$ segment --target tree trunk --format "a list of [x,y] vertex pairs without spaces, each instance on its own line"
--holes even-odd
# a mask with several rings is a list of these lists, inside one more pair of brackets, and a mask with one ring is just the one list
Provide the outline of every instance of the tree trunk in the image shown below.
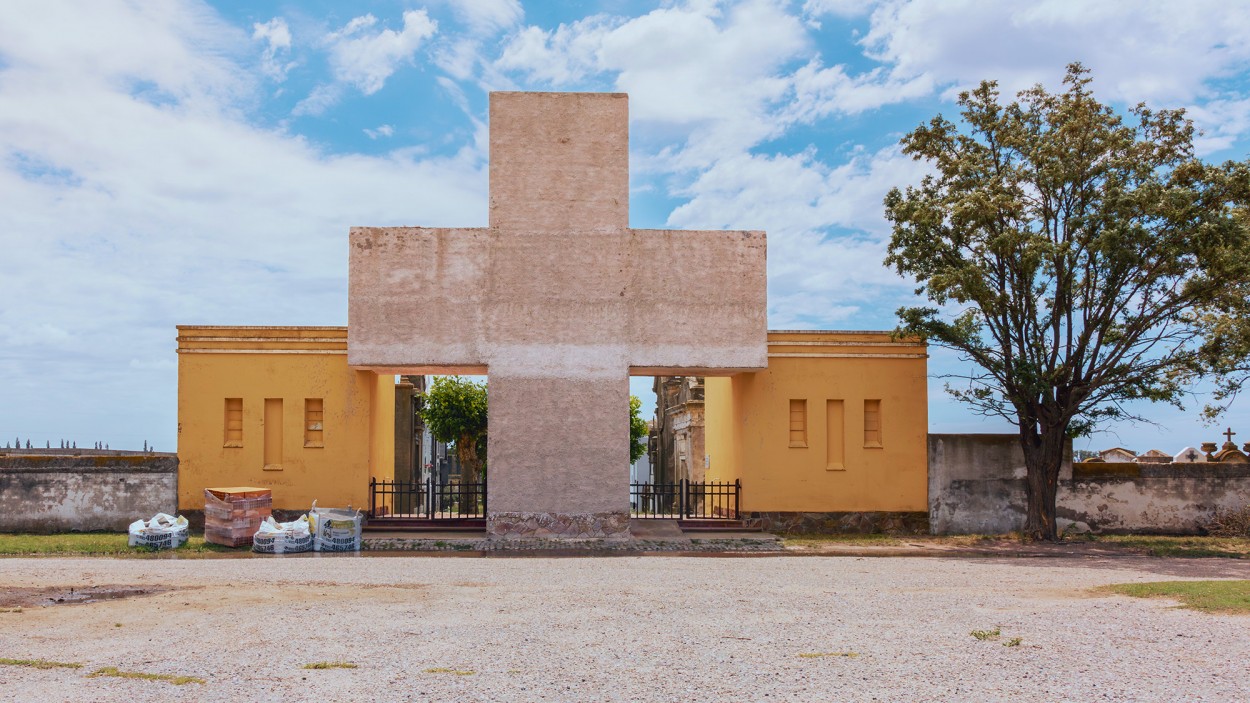
[[1046,430],[1040,433],[1021,427],[1021,440],[1027,472],[1027,511],[1024,533],[1026,538],[1035,540],[1058,541],[1056,513],[1057,484],[1067,442],[1066,433],[1062,428]]
[[475,484],[480,482],[480,465],[475,438],[466,434],[456,441],[456,449],[461,468],[461,484]]

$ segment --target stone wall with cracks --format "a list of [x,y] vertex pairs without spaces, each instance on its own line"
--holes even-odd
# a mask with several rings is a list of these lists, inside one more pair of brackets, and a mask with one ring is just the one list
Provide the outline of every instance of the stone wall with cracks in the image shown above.
[[[1250,464],[1167,464],[1073,463],[1068,459],[1061,469],[1057,503],[1057,516],[1061,530],[1077,532],[1167,534],[1201,534],[1215,511],[1243,508],[1250,505]],[[933,534],[996,534],[1020,530],[1024,524],[1026,505],[1024,460],[1016,435],[959,435],[937,434],[929,436],[929,482],[930,528]]]
[[154,453],[133,455],[95,454],[80,451],[78,455],[33,455],[0,453],[0,532],[48,533],[74,531],[122,531],[137,518],[149,518],[157,512],[175,513],[177,506],[178,457],[174,454]]

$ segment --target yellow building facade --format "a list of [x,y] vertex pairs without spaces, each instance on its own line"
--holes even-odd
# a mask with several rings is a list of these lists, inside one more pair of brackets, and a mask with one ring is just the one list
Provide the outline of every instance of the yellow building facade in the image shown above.
[[179,510],[203,510],[203,492],[206,487],[249,486],[271,489],[274,509],[307,510],[315,499],[320,505],[368,507],[370,479],[390,480],[394,471],[395,377],[347,367],[347,327],[250,327],[178,326],[178,408]]
[[[927,404],[927,349],[923,342],[893,339],[885,332],[769,331],[767,370],[704,380],[704,481],[742,481],[740,515],[768,529],[790,531],[903,531],[921,529],[928,509]],[[178,327],[178,401],[179,509],[201,510],[206,487],[251,486],[271,489],[275,509],[306,510],[315,499],[322,505],[369,507],[369,481],[395,479],[395,377],[348,367],[346,327]]]
[[[802,529],[800,514],[892,514],[921,520],[927,511],[927,347],[916,340],[895,340],[886,332],[770,331],[768,335],[768,370],[705,380],[706,480],[742,481],[742,512],[761,518],[769,529]],[[841,529],[871,526],[843,523]],[[883,526],[899,528],[897,519]]]

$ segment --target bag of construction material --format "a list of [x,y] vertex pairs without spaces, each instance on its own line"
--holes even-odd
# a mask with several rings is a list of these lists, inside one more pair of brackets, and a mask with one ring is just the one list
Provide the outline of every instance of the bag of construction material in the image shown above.
[[315,501],[308,515],[313,538],[313,549],[318,552],[359,551],[361,547],[362,519],[360,511],[349,508],[343,509],[318,508]]
[[313,541],[308,516],[304,515],[295,521],[279,523],[270,517],[263,521],[253,538],[253,551],[259,553],[284,554],[312,551]]
[[140,546],[158,549],[171,549],[179,547],[187,542],[188,536],[188,522],[184,516],[175,517],[164,513],[158,513],[150,520],[146,521],[141,519],[136,521],[129,526],[129,536],[128,543],[130,547]]

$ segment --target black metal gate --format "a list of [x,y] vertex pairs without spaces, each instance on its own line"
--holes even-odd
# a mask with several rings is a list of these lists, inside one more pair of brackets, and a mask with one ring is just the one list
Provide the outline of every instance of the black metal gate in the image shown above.
[[369,517],[376,518],[459,519],[480,519],[485,517],[487,505],[486,483],[439,483],[432,478],[425,482],[381,481],[370,479],[370,502]]
[[736,520],[739,516],[741,485],[740,479],[733,482],[695,482],[684,480],[673,483],[630,483],[631,518],[678,519],[693,519],[706,520],[717,519]]

